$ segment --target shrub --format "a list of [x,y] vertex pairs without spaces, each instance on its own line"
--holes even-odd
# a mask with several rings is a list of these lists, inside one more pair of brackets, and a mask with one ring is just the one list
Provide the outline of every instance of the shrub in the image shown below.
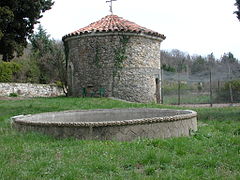
[[9,97],[17,97],[19,95],[16,93],[11,93],[10,92]]
[[0,82],[12,82],[14,78],[13,78],[18,71],[20,70],[21,66],[21,65],[15,62],[0,62]]
[[40,71],[36,61],[34,58],[27,58],[23,59],[19,59],[18,62],[20,65],[21,63],[21,68],[16,74],[16,76],[14,76],[14,81],[17,82],[22,82],[27,83],[25,82],[32,83],[39,83],[40,73]]
[[217,100],[220,101],[226,101],[230,102],[231,99],[230,94],[230,87],[232,88],[233,100],[235,102],[239,102],[240,100],[240,79],[236,80],[229,81],[225,83],[223,88],[217,93]]

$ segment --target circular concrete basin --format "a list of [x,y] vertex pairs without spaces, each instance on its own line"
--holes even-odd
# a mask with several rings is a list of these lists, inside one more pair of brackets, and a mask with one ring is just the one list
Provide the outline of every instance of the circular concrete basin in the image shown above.
[[31,131],[36,131],[59,138],[63,138],[74,137],[80,139],[110,140],[128,141],[140,138],[164,138],[184,136],[189,136],[191,132],[197,130],[197,113],[190,110],[175,110],[151,108],[133,108],[131,109],[108,109],[86,110],[68,111],[44,113],[31,115],[23,115],[12,117],[12,124],[17,130],[26,132]]

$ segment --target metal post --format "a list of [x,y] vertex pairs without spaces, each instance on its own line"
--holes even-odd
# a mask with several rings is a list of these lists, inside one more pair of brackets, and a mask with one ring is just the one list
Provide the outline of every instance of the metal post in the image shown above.
[[213,107],[213,104],[212,99],[213,101],[212,96],[212,72],[210,69],[210,107]]
[[110,7],[109,5],[110,9],[110,13],[113,14],[112,2],[114,1],[118,1],[116,0],[108,0],[110,1],[106,1],[106,3],[110,3]]
[[229,88],[230,98],[230,102],[233,103],[233,96],[232,85],[230,81],[229,83]]
[[228,63],[229,77],[229,88],[230,98],[230,102],[233,103],[233,94],[232,90],[231,77],[231,69],[229,63]]
[[181,86],[180,88],[181,84],[179,79],[178,81],[178,104],[179,106],[181,102],[180,101],[180,92]]

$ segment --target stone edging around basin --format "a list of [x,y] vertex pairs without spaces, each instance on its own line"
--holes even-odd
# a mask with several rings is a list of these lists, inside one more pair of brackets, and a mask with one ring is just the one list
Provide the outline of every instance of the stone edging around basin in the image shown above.
[[[128,141],[141,138],[165,138],[185,136],[191,135],[191,132],[197,131],[197,113],[190,110],[175,110],[151,108],[131,108],[129,109],[106,109],[90,110],[66,111],[51,113],[44,113],[32,115],[25,115],[12,117],[12,126],[18,130],[24,132],[29,132],[33,131],[38,132],[58,138],[68,138],[70,137],[85,140],[105,140]],[[144,113],[150,113],[145,116]],[[158,110],[163,112],[158,113]],[[122,120],[127,119],[129,120]]]
[[[174,110],[172,111],[185,112],[189,112],[186,114],[182,114],[170,116],[162,117],[145,118],[139,119],[127,120],[115,121],[95,122],[41,122],[34,120],[26,120],[26,118],[29,119],[34,118],[34,116],[45,115],[49,115],[53,113],[53,112],[48,113],[44,113],[32,115],[21,115],[12,117],[12,123],[15,123],[23,125],[38,126],[47,126],[68,127],[100,127],[113,126],[134,125],[146,124],[164,122],[170,122],[177,121],[194,118],[197,117],[197,113],[195,111],[189,110]],[[78,110],[76,111],[72,110],[74,111],[70,111],[54,112],[57,113],[67,113],[82,112],[86,112],[90,110]],[[105,111],[118,110],[122,110],[120,109],[94,109],[91,111],[97,111],[97,112],[101,111]],[[142,109],[140,108],[135,108],[138,109]],[[163,110],[167,110],[165,109],[160,109]],[[144,109],[146,108],[141,108]]]

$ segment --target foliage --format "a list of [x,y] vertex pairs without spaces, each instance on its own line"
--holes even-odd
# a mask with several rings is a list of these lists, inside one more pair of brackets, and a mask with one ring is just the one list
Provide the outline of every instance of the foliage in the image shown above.
[[206,61],[202,56],[198,56],[196,57],[195,57],[192,65],[191,72],[193,74],[201,72],[204,72],[205,71],[207,66]]
[[50,35],[47,34],[46,29],[45,31],[41,25],[38,28],[38,32],[34,33],[32,37],[30,39],[32,45],[32,49],[33,57],[36,61],[40,71],[40,77],[39,79],[40,83],[53,83],[56,81],[61,81],[63,86],[62,86],[66,93],[66,88],[65,88],[67,83],[66,80],[66,61],[64,53],[64,48],[62,42],[50,39]]
[[162,68],[164,71],[172,72],[176,72],[176,69],[170,66],[171,65],[164,64],[163,63]]
[[0,3],[0,52],[3,56],[3,61],[9,61],[13,58],[15,52],[19,56],[21,56],[23,52],[24,47],[26,47],[27,43],[27,39],[33,32],[34,24],[38,23],[38,19],[40,19],[45,11],[50,9],[53,4],[52,0],[34,0],[36,1],[28,0],[1,0]]
[[14,75],[20,70],[21,66],[20,64],[13,62],[0,62],[0,82],[12,82],[14,78]]
[[[240,68],[240,64],[238,60],[234,56],[231,52],[225,53],[224,53],[219,60],[215,58],[213,53],[211,53],[205,57],[200,55],[197,55],[191,56],[188,54],[179,50],[174,49],[170,51],[161,51],[161,58],[162,66],[164,70],[170,72],[174,72],[173,69],[177,70],[176,71],[176,72],[185,73],[189,75],[204,74],[209,74],[210,70],[214,71],[219,71],[219,68],[227,72],[230,67],[232,73],[239,73],[238,69]],[[168,67],[172,67],[171,71],[169,71]]]
[[180,73],[182,72],[186,72],[188,70],[187,67],[189,63],[190,59],[190,56],[188,54],[176,49],[174,49],[169,52],[167,51],[161,51],[161,58],[162,64],[166,66],[167,67],[171,67],[171,71],[169,72],[174,72],[173,69],[175,69],[175,71]]
[[240,118],[239,107],[217,108],[201,108],[195,109],[198,113],[198,118],[199,130],[190,137],[186,137],[165,139],[141,139],[130,142],[100,141],[93,141],[70,139],[54,139],[48,136],[36,133],[20,133],[10,127],[10,117],[15,115],[24,114],[30,114],[43,112],[76,109],[117,108],[142,107],[168,108],[167,107],[154,104],[144,104],[126,103],[103,98],[62,98],[37,98],[24,100],[0,101],[0,146],[1,150],[0,163],[0,175],[1,179],[182,179],[227,179],[240,179],[239,136]]
[[27,58],[22,58],[14,61],[14,62],[16,61],[19,65],[20,63],[21,67],[19,71],[18,71],[14,77],[14,82],[25,83],[39,83],[40,75],[40,70],[36,61],[33,57],[25,57]]
[[[230,102],[231,101],[230,92],[231,91],[232,91],[233,97],[233,101],[235,102],[239,102],[240,100],[240,80],[238,79],[239,80],[235,80],[229,81],[225,83],[223,88],[217,93],[217,100],[222,100],[226,102],[226,101]],[[231,90],[230,88],[231,86]]]
[[51,54],[52,50],[52,40],[50,39],[50,35],[48,34],[47,33],[45,29],[44,30],[41,24],[40,24],[37,29],[38,31],[31,36],[29,40],[30,40],[32,47],[32,49],[33,53],[37,54],[38,57],[42,57],[46,54],[50,52]]
[[129,41],[130,37],[125,35],[121,36],[120,37],[120,46],[116,49],[115,50],[114,69],[115,67],[113,74],[113,76],[116,76],[119,70],[121,70],[123,67],[123,63],[126,58],[127,60],[126,51],[127,44]]
[[42,84],[50,83],[52,78],[55,76],[55,70],[52,65],[52,50],[53,52],[52,45],[52,40],[49,39],[50,37],[40,24],[39,28],[38,26],[38,31],[31,36],[30,40],[32,47],[32,55],[33,57],[36,61],[40,71],[40,75],[39,80]]
[[[18,58],[14,58],[12,62],[4,62],[0,64],[1,76],[0,80],[6,82],[39,83],[54,83],[59,80],[59,85],[63,88],[65,93],[67,93],[66,70],[66,61],[64,51],[63,43],[60,41],[56,41],[50,38],[50,37],[40,24],[37,32],[33,34],[31,38],[30,37],[31,44],[28,45],[24,52],[25,52],[24,56]],[[18,71],[11,72],[8,68],[4,67],[9,64],[19,65]]]
[[240,93],[240,80],[231,80],[233,81],[229,81],[225,83],[224,88],[224,89],[228,89],[229,88],[229,84],[231,84],[233,92],[234,91],[236,91]]
[[53,59],[53,66],[54,66],[56,70],[56,74],[57,78],[61,83],[61,86],[65,94],[67,95],[68,91],[67,86],[67,69],[66,60],[64,52],[64,46],[62,42],[60,41],[53,41],[53,53],[52,51]]
[[19,95],[16,93],[11,93],[10,92],[9,97],[17,97]]
[[93,60],[94,65],[98,68],[102,68],[102,64],[100,64],[100,60],[99,53],[100,52],[98,43],[96,43],[95,50],[95,58]]
[[237,16],[237,17],[239,20],[240,22],[240,0],[236,0],[235,7],[236,5],[238,10],[234,12]]
[[224,53],[222,57],[221,58],[221,62],[226,64],[227,63],[231,64],[238,63],[238,61],[231,52],[227,52],[229,53]]

